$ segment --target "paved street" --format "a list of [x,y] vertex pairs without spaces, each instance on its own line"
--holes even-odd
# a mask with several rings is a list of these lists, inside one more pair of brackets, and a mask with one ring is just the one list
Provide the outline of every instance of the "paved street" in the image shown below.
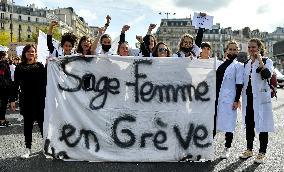
[[[231,150],[231,157],[227,160],[221,160],[218,158],[223,148],[224,142],[224,134],[218,133],[215,142],[215,159],[213,162],[195,163],[113,163],[109,162],[103,163],[75,162],[64,162],[60,160],[53,160],[45,158],[41,151],[42,143],[40,136],[39,129],[36,127],[33,134],[33,142],[32,151],[35,152],[31,158],[27,160],[24,160],[19,157],[23,152],[24,148],[23,121],[21,117],[18,113],[9,113],[8,118],[14,126],[6,128],[0,128],[0,171],[79,171],[156,171],[225,171],[223,172],[232,171],[261,171],[266,172],[271,171],[284,171],[284,89],[278,89],[278,100],[273,100],[273,105],[276,127],[276,132],[269,135],[269,143],[266,163],[261,165],[257,165],[253,163],[253,157],[245,161],[239,160],[238,155],[246,148],[245,137],[245,133],[241,129],[240,122],[239,122]],[[257,153],[259,146],[255,139],[255,148],[254,152]]]

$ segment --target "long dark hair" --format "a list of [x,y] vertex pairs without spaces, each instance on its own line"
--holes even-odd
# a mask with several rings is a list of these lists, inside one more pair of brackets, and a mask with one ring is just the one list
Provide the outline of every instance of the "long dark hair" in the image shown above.
[[[36,53],[37,51],[37,50],[35,46],[31,44],[27,44],[23,49],[22,54],[21,61],[22,62],[20,63],[27,64],[27,59],[25,54],[27,53],[25,52],[28,52],[30,48],[34,48]],[[36,62],[37,56],[35,56],[34,62]]]
[[157,44],[153,49],[153,57],[158,57],[158,51],[159,45],[165,45],[167,48],[167,57],[170,57],[171,55],[171,51],[166,43],[162,42],[161,42],[157,43]]
[[[81,39],[79,41],[79,43],[77,49],[77,53],[82,53],[83,55],[83,48],[81,44],[82,42],[88,40],[89,38],[90,37],[85,36],[81,37]],[[91,55],[91,46],[87,52],[87,55]]]
[[143,41],[146,47],[146,50],[150,52],[150,47],[149,49],[150,42],[150,38],[151,36],[154,40],[154,48],[157,44],[157,40],[155,36],[151,34],[149,35],[147,35],[143,37]]

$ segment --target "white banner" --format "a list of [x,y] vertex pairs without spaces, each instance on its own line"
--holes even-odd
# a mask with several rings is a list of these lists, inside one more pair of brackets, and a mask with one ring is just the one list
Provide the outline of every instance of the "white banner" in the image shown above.
[[85,57],[58,58],[48,62],[48,78],[44,128],[45,143],[44,147],[45,153],[57,158],[68,160],[105,161],[178,161],[186,156],[195,160],[202,159],[209,160],[213,159],[214,152],[212,135],[215,97],[215,74],[214,59],[204,60],[192,60],[185,58],[142,58],[110,56],[106,57]]

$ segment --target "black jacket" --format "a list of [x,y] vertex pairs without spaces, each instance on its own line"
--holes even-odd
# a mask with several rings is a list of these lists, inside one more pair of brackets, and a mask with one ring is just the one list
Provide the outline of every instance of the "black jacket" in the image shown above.
[[13,88],[12,82],[10,69],[9,64],[7,61],[3,60],[1,60],[0,63],[0,96],[4,96],[9,98],[10,100],[11,102],[12,100],[12,96],[11,98],[12,94],[11,94],[12,92],[12,86]]
[[[19,94],[20,112],[23,115],[35,112],[43,112],[45,104],[46,88],[47,78],[46,69],[43,64],[42,64],[38,62],[37,63],[31,64],[20,64],[16,67],[15,72],[15,76],[14,74],[15,82],[14,80],[15,86],[14,97],[17,97],[17,94]],[[20,87],[20,92],[19,90]]]

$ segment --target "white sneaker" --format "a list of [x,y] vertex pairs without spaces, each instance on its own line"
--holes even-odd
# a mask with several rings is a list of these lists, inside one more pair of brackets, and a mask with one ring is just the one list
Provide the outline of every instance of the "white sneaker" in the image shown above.
[[255,163],[260,164],[264,163],[265,157],[266,159],[265,154],[261,153],[258,153],[258,154],[254,161]]
[[250,150],[246,150],[238,157],[242,159],[247,159],[253,156],[253,152]]
[[31,149],[26,148],[25,152],[21,157],[21,158],[26,159],[30,157],[31,153]]
[[223,151],[224,152],[222,152],[220,157],[223,159],[225,159],[229,158],[230,154],[230,148],[226,148],[226,146]]

